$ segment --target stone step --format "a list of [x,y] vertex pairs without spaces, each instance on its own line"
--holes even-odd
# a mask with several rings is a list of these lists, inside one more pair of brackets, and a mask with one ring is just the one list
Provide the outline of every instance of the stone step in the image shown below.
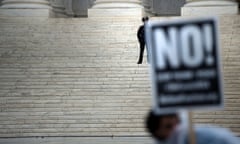
[[57,138],[43,138],[45,139],[39,138],[25,138],[7,139],[1,139],[1,141],[5,144],[10,144],[29,143],[42,143],[49,144],[56,143],[61,144],[66,143],[70,144],[79,143],[79,142],[82,144],[118,144],[147,144],[154,143],[152,139],[153,138],[147,137],[73,137],[69,138],[65,137],[59,137]]
[[[150,108],[151,102],[151,93],[148,66],[144,57],[144,65],[136,65],[139,51],[136,35],[136,31],[141,23],[141,16],[133,11],[132,15],[125,16],[120,13],[125,14],[131,11],[125,12],[119,9],[119,16],[111,16],[101,17],[99,11],[92,12],[97,15],[88,18],[72,19],[16,18],[4,18],[0,17],[0,125],[0,137],[45,136],[119,136],[125,135],[132,136],[138,135],[143,136],[147,135],[144,129],[144,117]],[[210,113],[196,113],[195,120],[200,123],[212,123],[230,128],[237,133],[239,132],[239,81],[240,77],[239,72],[239,62],[240,58],[239,43],[239,29],[240,16],[228,16],[220,19],[221,38],[225,88],[225,111]],[[158,18],[152,18],[160,21],[173,18]]]

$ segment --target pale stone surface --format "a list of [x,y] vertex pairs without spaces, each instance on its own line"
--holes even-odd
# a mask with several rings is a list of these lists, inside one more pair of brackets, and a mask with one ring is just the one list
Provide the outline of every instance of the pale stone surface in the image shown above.
[[[138,27],[141,23],[139,15],[124,17],[96,17],[72,19],[18,18],[0,18],[0,128],[0,137],[48,136],[147,136],[144,127],[144,118],[150,107],[151,103],[151,94],[148,70],[148,66],[145,60],[143,65],[140,66],[136,64],[139,51],[136,35]],[[240,88],[239,84],[240,74],[240,66],[239,62],[240,58],[240,43],[239,39],[240,29],[239,25],[240,21],[240,15],[230,16],[226,16],[220,17],[220,21],[222,53],[222,60],[224,73],[225,91],[225,110],[216,112],[196,114],[195,121],[199,123],[210,123],[230,128],[239,135],[240,121],[239,117],[240,111],[239,98]],[[158,19],[166,19],[159,16]]]
[[50,13],[50,9],[49,2],[48,0],[3,0],[1,4],[2,4],[0,8],[0,16],[9,17],[15,16],[16,18],[17,16],[24,17],[49,17]]
[[55,19],[13,18],[0,18],[0,86],[0,137],[46,136],[141,136],[146,135],[143,124],[145,115],[150,107],[150,88],[148,72],[148,66],[145,61],[141,67],[136,64],[139,51],[136,35],[138,27],[141,24],[140,17],[134,17],[112,18],[101,18]]
[[47,9],[36,9],[38,10],[32,9],[0,9],[0,17],[49,17],[50,13],[51,12]]
[[44,144],[42,143],[47,144],[152,144],[153,142],[153,140],[151,138],[147,137],[98,137],[100,138],[94,137],[89,138],[87,137],[69,137],[65,138],[24,138],[18,139],[20,138],[12,139],[0,139],[0,144]]
[[0,139],[0,144],[154,144],[154,142],[152,138],[148,137],[71,137],[61,138],[55,137],[57,138],[24,138],[6,139]]
[[189,2],[182,7],[181,12],[182,16],[193,16],[218,15],[234,14],[238,14],[239,7],[237,3],[233,1],[227,0],[189,0]]
[[143,15],[143,9],[139,8],[123,9],[119,9],[115,8],[117,9],[110,8],[112,9],[89,9],[88,12],[88,16],[91,17],[124,17],[122,18],[131,17],[139,17],[139,20]]
[[96,2],[94,4],[93,8],[142,8],[141,2],[142,4],[141,0],[96,0]]
[[96,0],[92,8],[88,10],[88,16],[91,17],[129,17],[142,17],[143,15],[143,7],[140,0]]
[[1,8],[12,9],[29,9],[27,8],[32,9],[48,9],[49,7],[49,1],[47,0],[3,0],[2,3],[2,4]]

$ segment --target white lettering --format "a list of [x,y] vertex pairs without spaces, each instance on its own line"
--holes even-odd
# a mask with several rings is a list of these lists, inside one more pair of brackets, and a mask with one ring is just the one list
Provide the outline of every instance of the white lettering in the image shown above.
[[184,65],[188,67],[196,67],[200,65],[203,61],[204,57],[202,41],[201,33],[200,29],[196,26],[192,25],[193,26],[190,26],[189,25],[182,28],[180,36],[181,38],[181,46],[182,58],[181,56]]
[[178,48],[177,37],[177,32],[176,28],[169,28],[168,31],[169,36],[167,37],[164,31],[160,29],[157,29],[155,32],[155,38],[156,38],[155,42],[157,49],[156,47],[157,57],[157,64],[158,68],[162,69],[166,68],[166,64],[167,64],[166,60],[167,58],[170,65],[170,67],[174,68],[178,68],[180,64],[178,53],[177,46]]

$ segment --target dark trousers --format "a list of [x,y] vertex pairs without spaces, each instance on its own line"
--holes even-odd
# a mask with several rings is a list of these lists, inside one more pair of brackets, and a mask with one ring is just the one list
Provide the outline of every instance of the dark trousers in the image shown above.
[[145,42],[140,42],[140,54],[139,55],[138,64],[142,64],[143,60],[144,52],[145,46]]

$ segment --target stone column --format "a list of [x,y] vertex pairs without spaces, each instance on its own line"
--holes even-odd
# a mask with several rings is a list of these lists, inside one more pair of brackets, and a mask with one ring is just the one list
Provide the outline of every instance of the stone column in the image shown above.
[[181,10],[181,14],[184,16],[199,16],[220,15],[234,14],[238,14],[238,3],[234,0],[187,0],[187,2]]
[[143,15],[143,11],[142,0],[96,0],[94,3],[92,8],[88,10],[89,17],[127,17],[142,17]]
[[89,8],[91,8],[93,5],[95,1],[96,0],[88,0],[89,4]]
[[51,12],[50,17],[61,18],[68,17],[66,16],[65,7],[65,1],[63,0],[50,0],[50,3],[52,7],[52,11]]
[[64,6],[65,4],[65,12],[68,16],[73,17],[74,15],[73,9],[73,5],[72,0],[65,0],[64,4],[65,2]]
[[65,11],[68,16],[75,17],[87,17],[88,13],[88,8],[92,6],[93,2],[93,0],[65,0]]
[[154,14],[153,5],[153,0],[142,0],[142,5],[144,6],[144,10],[146,14],[146,15],[150,15]]
[[49,17],[49,8],[50,10],[49,1],[47,0],[3,0],[0,9],[0,16],[14,16],[32,17]]
[[141,4],[142,3],[141,0],[96,0],[94,4],[93,8],[140,8],[142,7]]
[[72,4],[72,8],[75,15],[75,17],[83,17],[88,15],[89,1],[90,0],[71,0],[73,1]]

